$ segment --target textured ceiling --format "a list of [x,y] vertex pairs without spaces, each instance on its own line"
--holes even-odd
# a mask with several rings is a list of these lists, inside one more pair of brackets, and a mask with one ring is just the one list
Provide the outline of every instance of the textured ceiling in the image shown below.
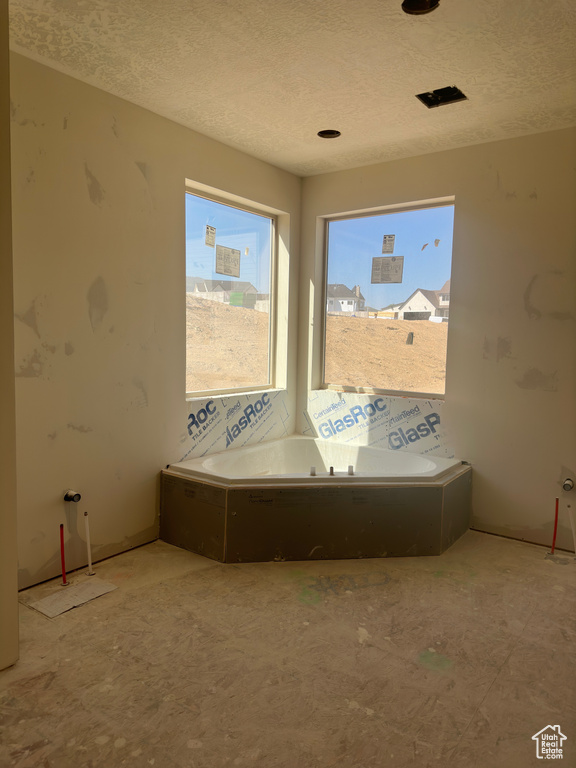
[[[176,0],[11,0],[11,47],[18,52],[264,160],[303,176],[576,125],[576,3],[572,0],[442,0],[438,9],[427,16],[408,16],[401,11],[399,0]],[[415,98],[415,94],[455,84],[469,97],[466,101],[429,110]],[[328,128],[338,128],[343,136],[330,140],[317,139],[316,132]]]

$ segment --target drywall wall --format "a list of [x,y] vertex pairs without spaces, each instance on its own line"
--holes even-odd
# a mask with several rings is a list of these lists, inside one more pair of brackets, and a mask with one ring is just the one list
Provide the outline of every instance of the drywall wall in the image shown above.
[[322,231],[318,217],[380,206],[455,196],[455,218],[446,393],[442,416],[446,442],[456,455],[473,463],[473,525],[479,529],[549,545],[552,536],[555,496],[560,498],[559,546],[573,548],[568,516],[569,506],[576,512],[576,492],[565,493],[560,486],[564,476],[576,476],[576,258],[576,181],[576,131],[563,130],[308,178],[303,181],[302,260],[300,287],[302,306],[309,308],[309,321],[302,324],[299,337],[299,430],[305,430],[311,420],[307,399],[320,383],[321,322],[313,322],[322,316]]
[[14,349],[12,268],[10,161],[10,93],[8,39],[8,6],[6,0],[0,0],[0,264],[0,363],[0,478],[0,628],[0,670],[14,663],[18,656],[18,608],[16,584],[17,567],[16,550],[14,544],[16,536],[16,453],[15,430]]
[[[65,523],[68,568],[86,564],[83,511],[89,511],[95,560],[155,539],[158,529],[158,472],[167,464],[181,459],[194,442],[188,429],[190,413],[202,406],[185,401],[185,240],[184,185],[187,178],[290,214],[291,263],[284,263],[283,280],[292,285],[296,277],[301,181],[296,177],[18,55],[12,55],[12,87],[14,259],[20,587],[57,575],[59,566],[59,523]],[[285,291],[284,313],[292,319],[283,343],[286,354],[286,393],[280,398],[289,415],[283,428],[294,432],[296,292]],[[62,501],[69,486],[83,494],[78,505]],[[226,399],[216,398],[219,411],[228,411]]]

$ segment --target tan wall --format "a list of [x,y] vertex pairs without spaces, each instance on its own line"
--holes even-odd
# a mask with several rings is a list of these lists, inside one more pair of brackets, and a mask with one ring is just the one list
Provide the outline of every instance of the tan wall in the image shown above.
[[0,670],[14,663],[18,656],[18,609],[16,580],[17,570],[16,550],[14,544],[16,537],[16,454],[15,431],[13,315],[12,272],[11,211],[10,168],[10,95],[8,41],[8,6],[6,0],[0,0],[0,273],[2,277],[0,283],[0,497]]
[[[561,491],[561,478],[576,475],[576,237],[575,130],[564,130],[419,157],[304,179],[303,188],[301,304],[321,316],[321,245],[321,230],[315,217],[360,209],[456,195],[446,399],[443,417],[456,455],[472,462],[474,469],[474,525],[483,530],[547,544],[551,542],[555,496],[560,498],[559,546],[573,548],[566,505],[576,506],[576,495]],[[299,412],[305,411],[308,388],[318,385],[321,373],[315,364],[321,349],[320,323],[301,326],[299,341]]]
[[[89,510],[95,560],[156,538],[158,473],[167,464],[181,459],[187,439],[188,407],[185,400],[185,252],[184,180],[188,178],[291,214],[292,244],[291,281],[296,279],[300,179],[18,55],[12,57],[13,135],[13,185],[15,285],[20,584],[24,586],[57,575],[59,566],[59,523],[66,523],[69,568],[86,563],[82,511]],[[290,294],[291,323],[288,339],[288,404],[294,401],[296,294]],[[65,505],[62,494],[71,486],[83,496],[79,505]]]

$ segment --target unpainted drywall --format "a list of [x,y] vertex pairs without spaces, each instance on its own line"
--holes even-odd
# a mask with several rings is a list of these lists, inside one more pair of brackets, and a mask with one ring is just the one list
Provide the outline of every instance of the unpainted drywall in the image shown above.
[[14,348],[13,296],[12,285],[12,254],[10,164],[9,58],[8,53],[8,6],[6,0],[0,0],[0,137],[0,230],[0,332],[0,563],[0,670],[12,664],[18,659],[18,608],[16,583],[17,567],[16,550],[14,544],[16,536],[16,452],[15,429]]
[[[20,583],[22,587],[56,575],[59,568],[59,523],[65,523],[68,568],[76,568],[86,563],[83,511],[89,511],[95,560],[155,539],[158,529],[158,474],[166,464],[180,460],[189,446],[188,418],[192,408],[185,400],[185,233],[184,194],[186,178],[290,213],[292,256],[283,278],[296,280],[300,179],[16,54],[12,58],[14,260]],[[288,358],[286,400],[291,414],[285,428],[294,432],[296,294],[292,293],[284,310],[292,317],[285,343]],[[78,505],[62,501],[66,488],[77,489],[83,496]]]
[[308,178],[303,181],[302,259],[300,289],[302,307],[311,306],[310,321],[301,325],[299,337],[299,429],[306,428],[306,398],[318,385],[320,377],[321,324],[311,320],[322,315],[322,239],[317,217],[363,209],[455,196],[454,242],[445,405],[442,414],[447,440],[457,456],[473,464],[473,525],[482,530],[546,544],[551,542],[556,496],[561,500],[558,545],[573,550],[568,511],[576,512],[576,492],[566,493],[560,486],[564,476],[576,477],[576,259],[576,182],[576,131],[563,130]]

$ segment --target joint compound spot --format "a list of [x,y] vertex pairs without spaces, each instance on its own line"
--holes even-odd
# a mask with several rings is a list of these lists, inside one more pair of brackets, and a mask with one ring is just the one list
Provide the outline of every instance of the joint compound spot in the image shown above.
[[561,270],[550,270],[540,275],[534,275],[530,281],[524,294],[524,305],[530,319],[539,319],[546,317],[558,321],[574,320],[574,314],[573,289],[569,279],[568,281]]
[[498,337],[497,341],[496,352],[496,360],[498,361],[503,358],[508,358],[512,357],[511,348],[511,339],[503,337]]
[[15,377],[32,378],[41,376],[44,366],[44,360],[41,358],[39,350],[35,350],[28,358],[27,360],[20,365],[20,369],[16,372]]
[[40,339],[40,334],[38,329],[37,320],[38,315],[36,306],[37,298],[35,298],[32,302],[30,306],[25,313],[21,314],[15,313],[15,317],[22,322],[30,327]]
[[69,342],[65,342],[64,347],[64,351],[66,356],[70,356],[74,353],[74,349],[73,345]]
[[148,398],[146,389],[142,381],[138,379],[134,379],[132,383],[135,388],[140,392],[140,397],[133,403],[138,407],[148,407]]
[[546,374],[536,368],[531,368],[525,372],[521,380],[516,381],[517,386],[524,389],[550,391],[557,391],[558,387],[557,375],[556,371],[550,374]]
[[105,193],[99,181],[90,171],[86,163],[85,164],[85,173],[87,181],[88,191],[91,202],[96,205],[101,207],[106,197]]
[[529,319],[540,319],[542,314],[540,310],[532,304],[532,293],[535,284],[538,278],[538,275],[534,275],[531,279],[524,293],[524,308],[528,315]]
[[92,427],[88,427],[81,425],[75,425],[71,423],[67,424],[68,429],[71,429],[77,431],[81,433],[88,433],[93,431]]
[[89,317],[93,332],[100,326],[108,310],[108,296],[106,286],[102,277],[98,277],[92,284],[89,289],[87,295]]

